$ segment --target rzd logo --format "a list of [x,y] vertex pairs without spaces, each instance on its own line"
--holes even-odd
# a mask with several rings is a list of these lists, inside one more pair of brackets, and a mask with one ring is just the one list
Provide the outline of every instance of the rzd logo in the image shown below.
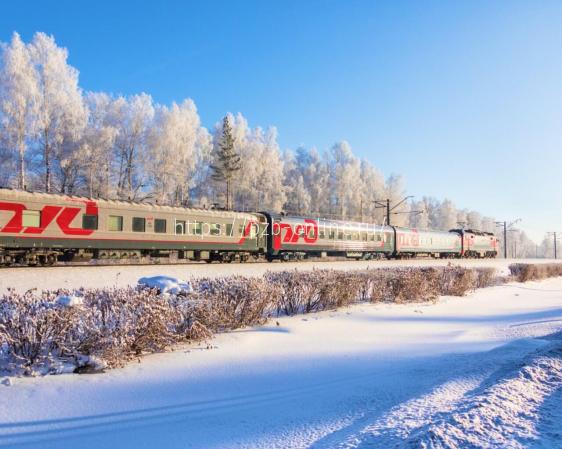
[[[273,248],[277,250],[281,249],[283,243],[290,244],[298,244],[300,237],[303,236],[304,244],[314,244],[318,239],[318,225],[316,221],[309,219],[304,219],[305,224],[297,224],[294,228],[288,223],[274,223],[273,228]],[[309,236],[311,228],[313,231],[313,235]]]
[[[62,233],[66,235],[83,236],[87,236],[92,234],[94,230],[70,227],[70,225],[74,219],[82,209],[79,207],[45,205],[40,212],[40,226],[36,227],[23,226],[23,212],[28,209],[24,204],[4,202],[0,202],[0,211],[4,211],[13,212],[13,215],[6,225],[0,231],[2,233],[18,233],[39,235],[43,233],[48,226],[55,220]],[[85,214],[98,216],[98,208],[96,202],[84,200],[86,201],[70,200],[85,204]]]

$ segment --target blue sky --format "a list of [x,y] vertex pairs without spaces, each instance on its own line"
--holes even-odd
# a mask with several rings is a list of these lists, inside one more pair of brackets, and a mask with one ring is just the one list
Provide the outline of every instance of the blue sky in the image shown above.
[[277,125],[281,147],[315,146],[322,151],[337,140],[347,139],[359,156],[368,158],[387,175],[394,172],[405,175],[409,194],[451,198],[458,206],[475,209],[499,219],[523,218],[521,226],[539,241],[546,230],[562,230],[562,205],[559,197],[562,170],[562,2],[547,1],[387,2],[363,1],[196,1],[94,1],[34,1],[4,2],[0,19],[0,40],[7,41],[15,30],[27,41],[36,30],[53,34],[59,44],[69,49],[71,64],[78,68],[83,89],[128,94],[147,92],[158,102],[167,103],[189,97],[195,100],[205,125],[209,127],[228,111],[244,113],[252,126]]

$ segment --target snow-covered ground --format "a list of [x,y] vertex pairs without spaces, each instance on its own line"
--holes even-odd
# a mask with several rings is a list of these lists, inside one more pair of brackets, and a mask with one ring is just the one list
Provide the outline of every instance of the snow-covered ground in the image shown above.
[[0,446],[14,448],[297,448],[523,448],[562,448],[562,335],[553,334],[562,330],[562,277],[534,283],[512,284],[480,290],[464,298],[443,298],[438,304],[376,305],[363,304],[336,311],[280,318],[260,327],[224,334],[205,344],[147,357],[124,368],[93,375],[70,375],[14,379],[11,386],[0,385]]
[[216,264],[196,263],[176,265],[96,266],[66,266],[43,268],[39,267],[25,268],[0,268],[0,295],[10,287],[21,293],[33,288],[40,289],[78,288],[82,287],[89,288],[136,285],[139,278],[164,274],[181,279],[189,279],[195,277],[210,277],[232,275],[259,276],[267,271],[327,269],[335,269],[342,270],[372,268],[410,266],[443,266],[450,263],[470,267],[494,267],[498,269],[499,274],[507,274],[510,263],[549,263],[555,260],[544,259],[516,260],[511,259],[455,260],[449,261],[445,260],[421,259],[420,260],[362,261],[312,261],[288,263],[280,263]]

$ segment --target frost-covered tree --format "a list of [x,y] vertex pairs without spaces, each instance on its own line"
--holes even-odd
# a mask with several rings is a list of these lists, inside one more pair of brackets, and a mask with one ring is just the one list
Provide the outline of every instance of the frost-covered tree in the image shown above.
[[376,223],[382,223],[384,218],[384,212],[382,208],[376,208],[376,202],[385,198],[385,183],[383,175],[367,160],[362,160],[360,168],[361,189],[360,196],[360,205],[359,218],[365,221],[370,221]]
[[112,107],[113,99],[107,94],[90,92],[85,95],[85,100],[88,111],[88,124],[74,148],[77,159],[81,162],[80,173],[84,181],[84,192],[91,197],[99,197],[108,198],[114,196],[115,190],[112,184],[113,174],[113,148],[118,131],[112,123]]
[[331,147],[326,157],[329,174],[329,188],[331,215],[342,218],[356,218],[360,207],[362,190],[361,181],[361,169],[360,162],[352,152],[350,145],[345,141],[337,143]]
[[22,42],[19,34],[14,33],[10,44],[1,44],[0,67],[0,127],[3,137],[5,148],[10,148],[17,156],[17,184],[20,189],[26,188],[26,169],[25,162],[27,154],[27,148],[29,139],[33,138],[37,129],[37,116],[39,100],[39,89],[37,72],[33,64],[28,46]]
[[446,198],[440,205],[438,213],[438,229],[445,230],[449,230],[458,227],[457,218],[457,211],[452,201]]
[[148,141],[153,121],[155,111],[151,96],[143,93],[128,98],[121,96],[114,100],[111,107],[111,126],[117,129],[117,135],[115,139],[115,155],[117,159],[117,197],[127,199],[142,199],[146,194],[147,180],[146,167],[151,163],[148,153]]
[[[539,248],[539,253],[540,257],[545,258],[554,258],[555,253],[554,248],[554,236],[551,234],[547,234],[542,241]],[[562,243],[558,239],[557,246],[557,257],[561,257],[560,256],[562,248]]]
[[[398,226],[407,226],[409,219],[409,203],[405,202],[400,205],[399,204],[406,196],[405,184],[402,176],[393,174],[387,179],[386,186],[386,198],[390,200],[391,214],[391,224]],[[392,208],[397,208],[393,210]]]
[[482,219],[481,226],[481,230],[485,232],[489,232],[497,234],[498,232],[498,227],[494,218],[490,217],[483,217]]
[[146,166],[155,198],[162,203],[178,205],[184,205],[188,203],[190,190],[195,186],[197,173],[204,161],[208,161],[211,147],[210,136],[206,129],[201,126],[200,119],[194,102],[189,99],[179,104],[173,103],[171,107],[157,106],[154,124],[151,128],[149,143],[149,149],[151,163]]
[[[285,162],[284,181],[285,187],[287,194],[287,203],[285,207],[290,213],[306,213],[314,215],[323,215],[328,216],[331,212],[330,202],[331,198],[330,193],[330,177],[329,168],[315,148],[308,149],[304,147],[298,147],[294,154],[290,151],[286,151],[284,157]],[[299,184],[302,177],[302,184]]]
[[[233,141],[233,154],[238,156],[240,169],[232,173],[230,192],[232,206],[240,210],[261,210],[266,209],[280,212],[286,200],[285,188],[283,184],[284,176],[284,162],[277,141],[277,130],[272,127],[266,130],[259,128],[251,128],[242,114],[239,113],[235,115],[229,114],[227,116]],[[215,126],[214,140],[214,148],[215,162],[221,153],[221,146],[223,139],[224,122]],[[215,188],[214,197],[220,197],[224,188],[225,178],[215,176],[215,163],[210,166],[213,170],[211,175],[215,180]]]
[[292,214],[302,215],[309,214],[311,209],[311,196],[305,183],[304,176],[301,171],[294,153],[288,150],[283,154],[284,166],[284,182],[286,194],[286,203],[283,208],[289,213]]
[[230,122],[230,116],[228,115],[223,118],[222,128],[219,132],[219,136],[215,139],[214,156],[214,161],[211,166],[212,172],[212,179],[219,183],[224,183],[225,187],[225,206],[228,211],[232,208],[232,184],[235,174],[239,172],[242,168],[241,158],[235,149],[235,140]]
[[475,211],[470,211],[467,215],[467,225],[469,229],[482,230],[482,218],[481,214]]
[[256,129],[253,134],[256,142],[258,169],[256,172],[256,188],[253,192],[255,197],[254,202],[257,206],[254,210],[261,210],[266,209],[276,211],[280,211],[283,207],[286,201],[286,195],[283,183],[283,161],[277,141],[277,128],[271,127],[267,131],[263,132],[260,128]]
[[36,33],[29,47],[31,56],[31,60],[37,71],[39,92],[38,101],[38,130],[44,174],[44,188],[46,192],[52,191],[53,167],[59,160],[63,142],[67,140],[78,139],[86,123],[87,113],[78,84],[78,71],[67,63],[68,53],[65,48],[58,47],[53,37],[42,33]]
[[419,201],[415,201],[411,203],[411,208],[413,213],[410,216],[410,226],[415,228],[422,229],[430,229],[430,218],[429,214],[427,210],[427,204],[423,199]]

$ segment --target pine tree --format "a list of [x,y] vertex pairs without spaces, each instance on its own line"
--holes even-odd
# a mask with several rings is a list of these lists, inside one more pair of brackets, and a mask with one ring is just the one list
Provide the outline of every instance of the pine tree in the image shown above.
[[215,157],[215,163],[211,165],[212,172],[212,179],[216,181],[226,183],[226,209],[231,210],[232,181],[235,175],[242,167],[240,155],[235,152],[234,145],[234,138],[232,134],[232,130],[228,116],[225,116],[223,121],[222,134]]

